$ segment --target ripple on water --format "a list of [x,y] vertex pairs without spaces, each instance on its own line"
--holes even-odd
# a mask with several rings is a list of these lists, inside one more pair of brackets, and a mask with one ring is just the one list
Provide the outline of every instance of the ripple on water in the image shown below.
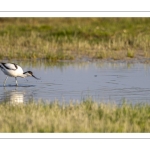
[[121,104],[124,99],[129,103],[149,103],[150,95],[150,65],[142,63],[133,63],[129,64],[125,62],[119,63],[97,62],[85,62],[83,63],[76,63],[64,64],[46,67],[42,64],[39,66],[33,67],[32,64],[29,66],[25,66],[23,70],[33,70],[34,74],[41,78],[41,80],[36,80],[31,77],[28,78],[28,82],[22,78],[18,78],[18,87],[15,86],[15,78],[8,78],[7,83],[5,89],[3,86],[3,82],[5,79],[5,75],[0,71],[0,91],[1,101],[16,99],[17,96],[23,99],[19,101],[27,101],[30,99],[39,100],[39,99],[52,101],[56,100],[69,102],[71,100],[76,100],[80,101],[87,98],[91,98],[96,101],[111,102]]

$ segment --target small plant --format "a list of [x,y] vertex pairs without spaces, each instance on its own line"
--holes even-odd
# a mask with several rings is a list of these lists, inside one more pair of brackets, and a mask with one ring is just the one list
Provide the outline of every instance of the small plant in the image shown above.
[[135,53],[134,54],[134,50],[132,50],[128,49],[127,52],[127,57],[133,58]]
[[105,50],[101,50],[98,52],[97,53],[95,56],[95,58],[100,59],[102,59],[106,58],[107,51]]

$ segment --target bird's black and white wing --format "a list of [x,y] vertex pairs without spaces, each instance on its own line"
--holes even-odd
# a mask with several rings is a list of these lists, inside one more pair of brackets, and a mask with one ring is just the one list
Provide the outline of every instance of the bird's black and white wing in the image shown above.
[[18,68],[16,64],[12,63],[1,63],[1,64],[5,69],[12,70],[16,70]]

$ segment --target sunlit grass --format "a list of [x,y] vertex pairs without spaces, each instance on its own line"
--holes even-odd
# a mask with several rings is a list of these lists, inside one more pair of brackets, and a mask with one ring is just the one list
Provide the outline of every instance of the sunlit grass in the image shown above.
[[120,133],[125,132],[129,133],[130,132],[150,132],[150,105],[146,104],[141,104],[131,105],[123,103],[122,107],[114,104],[108,104],[100,103],[89,100],[86,100],[79,103],[74,103],[74,104],[70,102],[69,104],[61,103],[61,104],[56,101],[48,104],[43,102],[36,103],[32,102],[27,104],[13,104],[15,105],[9,104],[0,104],[0,132],[45,132],[49,133],[54,132],[62,133],[68,132],[72,133],[73,132],[83,133],[92,132],[110,133],[114,133],[118,132]]
[[127,53],[127,57],[133,58],[134,56],[134,51],[133,50],[129,50],[128,48]]
[[150,22],[150,18],[0,18],[0,59],[36,59],[46,59],[49,61],[66,60],[70,60],[86,56],[90,58],[103,59],[110,58],[115,59],[119,59],[134,58],[138,56],[146,57],[150,56],[150,45],[149,43],[150,39],[149,34]]

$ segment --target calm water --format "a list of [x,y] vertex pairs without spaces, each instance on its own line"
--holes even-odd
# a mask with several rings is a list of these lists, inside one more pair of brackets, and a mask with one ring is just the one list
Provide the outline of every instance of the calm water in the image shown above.
[[70,101],[80,101],[89,97],[96,101],[103,102],[110,102],[120,104],[125,100],[129,103],[150,103],[150,64],[137,63],[135,64],[124,63],[92,62],[83,62],[79,63],[59,63],[55,65],[48,66],[43,63],[39,63],[35,66],[31,63],[25,65],[18,63],[23,67],[24,71],[32,70],[35,76],[41,78],[41,80],[37,80],[31,77],[27,77],[28,81],[22,78],[17,78],[19,86],[16,89],[15,84],[15,78],[8,78],[5,89],[3,86],[3,82],[6,76],[0,70],[0,101],[17,102],[26,102],[30,100],[38,100],[53,101],[55,100],[68,102]]

